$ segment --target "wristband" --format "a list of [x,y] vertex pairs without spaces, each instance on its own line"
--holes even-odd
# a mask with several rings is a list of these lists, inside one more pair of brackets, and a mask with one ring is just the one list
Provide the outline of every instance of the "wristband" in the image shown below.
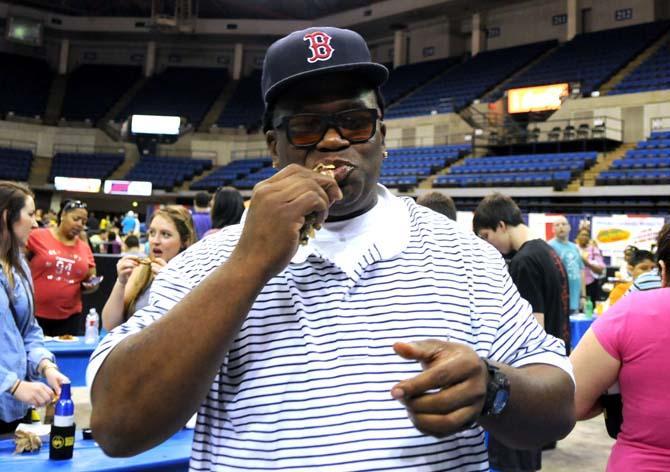
[[18,379],[9,393],[10,393],[11,396],[14,396],[15,393],[22,381],[19,379]]

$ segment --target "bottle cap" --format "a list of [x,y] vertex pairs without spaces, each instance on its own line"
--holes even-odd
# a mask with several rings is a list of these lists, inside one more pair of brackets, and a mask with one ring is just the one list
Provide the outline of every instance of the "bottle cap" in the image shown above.
[[70,400],[71,398],[71,384],[69,383],[63,383],[61,386],[61,390],[60,399],[63,400]]

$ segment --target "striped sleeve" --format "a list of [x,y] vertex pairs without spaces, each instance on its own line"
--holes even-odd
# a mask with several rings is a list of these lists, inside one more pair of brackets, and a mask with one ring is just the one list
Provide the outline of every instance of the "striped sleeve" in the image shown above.
[[662,287],[661,279],[657,271],[653,270],[654,271],[647,272],[640,275],[629,288],[625,295],[635,292],[642,291],[657,289]]
[[87,384],[90,388],[100,367],[111,351],[126,338],[141,331],[162,317],[182,299],[212,271],[224,262],[226,256],[234,245],[236,238],[227,238],[229,248],[224,243],[224,238],[234,230],[220,232],[199,242],[174,258],[169,263],[158,275],[151,286],[149,304],[137,312],[124,323],[113,329],[100,343],[94,351],[90,359],[86,373]]
[[491,287],[499,301],[499,315],[497,331],[488,358],[516,367],[520,367],[531,364],[549,364],[560,368],[570,375],[574,384],[574,377],[571,364],[565,353],[565,346],[563,341],[548,334],[537,321],[533,315],[532,308],[528,302],[521,297],[508,272],[504,261],[492,246],[482,242],[484,255],[488,261],[487,277],[494,279]]

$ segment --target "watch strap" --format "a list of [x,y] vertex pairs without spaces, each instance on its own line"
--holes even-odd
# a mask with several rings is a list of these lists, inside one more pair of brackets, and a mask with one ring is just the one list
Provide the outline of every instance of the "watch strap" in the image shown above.
[[481,358],[485,365],[488,373],[487,380],[487,387],[486,396],[481,415],[482,416],[494,417],[500,415],[506,405],[506,403],[499,409],[496,408],[496,399],[500,392],[504,391],[508,398],[509,394],[510,386],[509,380],[505,374],[497,367],[489,362],[486,358]]

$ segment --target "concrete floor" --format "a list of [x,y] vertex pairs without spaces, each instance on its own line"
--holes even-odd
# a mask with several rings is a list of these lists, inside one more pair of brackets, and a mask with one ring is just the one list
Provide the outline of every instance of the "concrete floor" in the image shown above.
[[603,417],[601,415],[588,421],[578,422],[571,434],[559,443],[556,449],[543,452],[542,461],[542,472],[597,472],[605,470],[611,448],[615,441],[609,437],[606,431]]

